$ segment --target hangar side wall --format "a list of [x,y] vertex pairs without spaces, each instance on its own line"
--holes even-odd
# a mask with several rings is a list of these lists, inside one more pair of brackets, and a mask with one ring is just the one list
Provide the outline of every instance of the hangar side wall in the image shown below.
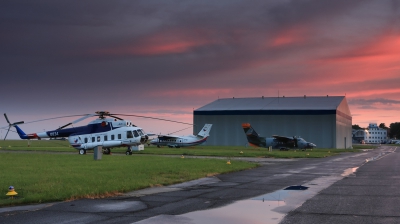
[[342,101],[342,102],[338,107],[336,115],[336,148],[351,148],[352,146],[352,119],[348,105],[346,101]]
[[242,146],[247,145],[247,139],[241,125],[243,123],[250,123],[252,126],[260,136],[269,137],[273,135],[292,136],[299,136],[305,139],[305,140],[316,144],[318,148],[336,148],[337,146],[336,132],[337,128],[336,119],[336,114],[312,115],[202,115],[194,114],[194,133],[198,133],[205,123],[213,124],[209,137],[205,145]]

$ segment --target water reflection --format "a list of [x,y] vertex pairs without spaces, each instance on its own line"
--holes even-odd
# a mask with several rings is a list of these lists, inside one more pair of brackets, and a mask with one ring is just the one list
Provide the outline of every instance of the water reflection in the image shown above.
[[352,167],[354,168],[349,168],[345,170],[344,171],[341,175],[342,176],[347,176],[351,175],[355,173],[359,167]]
[[209,223],[207,224],[222,223],[238,224],[247,223],[271,223],[271,224],[280,222],[286,214],[273,211],[275,208],[286,205],[284,201],[280,200],[266,200],[267,198],[274,199],[266,196],[263,202],[259,196],[253,200],[247,200],[239,201],[230,205],[224,207],[213,209],[193,212],[182,215],[179,217],[185,217],[190,219],[192,224]]

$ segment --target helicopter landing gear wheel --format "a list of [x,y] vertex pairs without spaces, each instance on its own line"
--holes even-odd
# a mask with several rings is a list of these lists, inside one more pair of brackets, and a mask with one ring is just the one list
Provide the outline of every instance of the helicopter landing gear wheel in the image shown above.
[[84,149],[80,149],[79,152],[80,155],[82,155],[86,154],[86,150]]
[[111,155],[111,149],[110,148],[106,148],[103,150],[103,154],[109,155],[110,153]]
[[130,146],[127,148],[126,155],[132,155],[132,150]]
[[126,151],[126,155],[132,155],[132,151]]

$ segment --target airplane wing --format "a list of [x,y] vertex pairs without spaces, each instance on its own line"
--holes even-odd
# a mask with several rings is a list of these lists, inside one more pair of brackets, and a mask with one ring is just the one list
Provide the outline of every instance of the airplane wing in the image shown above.
[[272,135],[272,137],[278,140],[278,141],[286,143],[287,142],[293,141],[293,138],[291,137],[280,136],[276,135]]

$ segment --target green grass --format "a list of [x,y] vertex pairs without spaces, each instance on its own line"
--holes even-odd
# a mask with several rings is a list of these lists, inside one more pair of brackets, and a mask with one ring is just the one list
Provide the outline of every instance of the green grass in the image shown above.
[[31,141],[25,140],[0,140],[0,150],[18,150],[39,151],[45,151],[66,152],[76,152],[77,150],[71,147],[68,141],[54,140],[29,140]]
[[[232,161],[232,165],[227,165],[226,160],[178,158],[162,157],[153,155],[181,155],[231,157],[262,157],[285,158],[318,158],[330,156],[345,152],[358,152],[362,149],[368,149],[378,147],[373,145],[354,145],[353,150],[335,149],[316,149],[304,151],[297,150],[285,151],[274,150],[268,153],[268,149],[239,146],[200,146],[184,148],[158,148],[154,146],[145,146],[145,151],[133,152],[142,156],[111,156],[103,155],[102,160],[94,161],[92,155],[79,156],[76,149],[70,147],[68,141],[33,140],[29,141],[29,147],[27,140],[8,140],[0,142],[0,190],[0,206],[48,202],[84,198],[92,198],[116,195],[125,192],[149,187],[167,185],[195,179],[220,173],[231,172],[256,167],[256,164],[236,161]],[[11,200],[6,195],[9,185],[13,185],[19,194],[18,198]],[[77,154],[17,153],[11,151],[66,152],[72,152]],[[125,153],[125,147],[111,150],[114,154]]]
[[360,152],[356,149],[315,149],[311,150],[309,149],[305,151],[300,150],[296,150],[282,151],[274,149],[272,152],[268,152],[268,149],[264,148],[260,148],[239,146],[199,146],[183,148],[170,148],[166,147],[158,148],[154,146],[147,147],[146,145],[145,150],[133,153],[138,154],[144,154],[167,155],[180,155],[203,156],[233,157],[259,157],[282,158],[320,158],[335,155],[339,153],[348,152]]
[[[281,151],[274,149],[271,153],[265,148],[259,148],[239,146],[200,146],[180,148],[170,148],[166,147],[158,148],[155,146],[149,146],[145,145],[145,150],[138,152],[134,152],[134,154],[172,155],[210,156],[227,157],[260,157],[283,158],[320,158],[334,155],[345,152],[358,152],[362,149],[369,149],[377,146],[371,145],[354,145],[352,149],[316,149],[303,151],[299,150]],[[0,141],[0,150],[18,150],[41,151],[66,152],[77,152],[77,150],[69,146],[68,141],[44,140],[39,141],[35,140],[30,141],[30,146],[28,147],[28,140],[8,140],[6,141]],[[111,153],[125,153],[126,148],[113,148]]]
[[[39,203],[84,198],[92,198],[116,195],[121,193],[149,187],[168,185],[222,173],[237,171],[256,167],[258,164],[237,161],[233,161],[231,165],[226,165],[226,160],[206,159],[175,158],[155,156],[103,156],[102,160],[95,161],[91,155],[84,156],[64,154],[13,153],[3,152],[0,156],[0,193],[0,206],[7,206],[21,204]],[[10,200],[6,194],[10,185],[14,186],[20,197]]]
[[352,148],[356,150],[369,149],[374,149],[378,147],[380,145],[368,145],[362,144],[359,144],[351,146],[354,147]]

